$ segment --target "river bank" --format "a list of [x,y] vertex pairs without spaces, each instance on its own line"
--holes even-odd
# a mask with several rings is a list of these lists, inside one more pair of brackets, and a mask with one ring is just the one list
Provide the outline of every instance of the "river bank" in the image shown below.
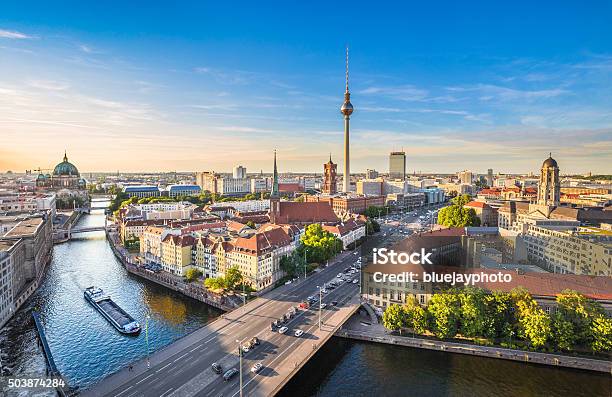
[[336,336],[363,341],[403,346],[413,348],[432,350],[492,358],[559,367],[564,367],[612,374],[612,362],[601,360],[555,354],[517,350],[490,346],[484,346],[426,339],[388,334],[382,334],[343,328],[336,332]]

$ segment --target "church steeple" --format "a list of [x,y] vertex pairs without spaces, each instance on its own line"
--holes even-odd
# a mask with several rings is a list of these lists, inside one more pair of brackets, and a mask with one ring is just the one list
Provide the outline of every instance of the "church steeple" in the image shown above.
[[63,158],[63,162],[67,162],[68,161],[67,157],[67,153],[65,149],[65,153]]
[[273,181],[273,185],[272,189],[271,196],[275,198],[279,197],[278,175],[277,166],[276,153],[276,149],[274,152],[274,160]]

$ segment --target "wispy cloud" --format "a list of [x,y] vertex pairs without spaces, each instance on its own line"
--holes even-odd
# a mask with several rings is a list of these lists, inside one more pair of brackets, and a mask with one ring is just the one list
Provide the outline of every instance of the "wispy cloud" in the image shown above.
[[0,38],[13,39],[32,39],[36,37],[20,32],[0,29]]
[[34,88],[52,91],[63,91],[69,88],[69,84],[51,80],[31,80],[26,83],[30,86]]
[[417,88],[413,86],[409,85],[405,85],[401,86],[391,87],[373,86],[369,87],[358,92],[364,95],[369,95],[373,94],[391,97],[404,101],[421,101],[427,98],[428,92],[427,90]]

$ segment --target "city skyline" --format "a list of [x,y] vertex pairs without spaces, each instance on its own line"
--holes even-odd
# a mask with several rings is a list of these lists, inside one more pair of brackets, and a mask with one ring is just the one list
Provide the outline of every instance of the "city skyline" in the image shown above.
[[[612,96],[611,92],[612,54],[606,17],[611,7],[603,3],[599,7],[552,9],[542,6],[531,8],[528,19],[520,10],[512,11],[474,5],[458,16],[450,9],[420,21],[419,15],[431,15],[433,9],[399,6],[398,16],[385,14],[384,25],[368,12],[329,7],[325,17],[294,5],[292,10],[271,9],[257,20],[251,19],[249,7],[187,6],[181,10],[122,8],[121,17],[112,7],[93,11],[71,6],[52,18],[45,5],[29,8],[26,20],[20,5],[7,6],[0,22],[0,124],[3,135],[0,171],[48,168],[59,161],[64,151],[85,172],[110,171],[230,171],[239,163],[249,170],[271,172],[271,152],[278,149],[281,172],[321,172],[330,152],[343,168],[343,119],[338,110],[344,89],[344,48],[351,47],[351,99],[357,110],[351,117],[351,172],[362,173],[368,168],[387,172],[389,152],[405,148],[407,171],[451,173],[464,169],[513,173],[537,172],[541,159],[552,151],[563,173],[607,173],[612,159]],[[415,40],[387,40],[405,36]],[[504,17],[486,19],[503,11]]]

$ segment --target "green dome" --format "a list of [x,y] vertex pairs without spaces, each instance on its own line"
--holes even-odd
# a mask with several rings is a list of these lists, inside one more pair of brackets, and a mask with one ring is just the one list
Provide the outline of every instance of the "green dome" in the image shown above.
[[65,155],[62,162],[57,165],[54,169],[53,174],[55,176],[80,176],[78,170],[72,163],[68,162],[68,160],[66,154]]

